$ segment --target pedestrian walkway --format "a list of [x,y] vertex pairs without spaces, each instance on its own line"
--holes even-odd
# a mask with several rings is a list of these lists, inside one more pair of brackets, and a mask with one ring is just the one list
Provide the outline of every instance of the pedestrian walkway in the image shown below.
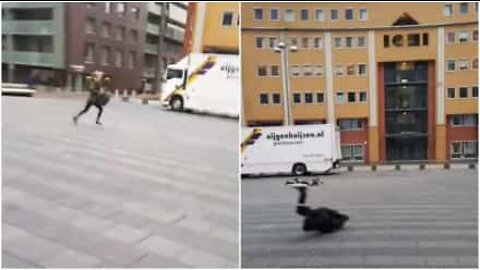
[[377,172],[358,172],[344,173],[322,177],[325,184],[317,188],[311,188],[307,203],[313,206],[325,206],[335,208],[351,217],[344,230],[331,234],[307,233],[301,230],[302,218],[295,214],[296,191],[284,186],[285,178],[242,180],[242,266],[248,268],[294,268],[298,267],[335,268],[410,268],[436,267],[477,268],[478,237],[477,171],[471,170],[443,171],[427,171]]
[[[236,130],[236,122],[174,114],[150,107],[113,101],[107,109],[104,128],[93,124],[93,113],[85,115],[76,128],[71,122],[70,114],[81,107],[81,100],[3,98],[2,105],[4,119],[2,139],[3,220],[2,251],[4,268],[102,268],[106,267],[123,268],[206,267],[225,268],[238,266],[238,186],[236,169],[235,136],[230,138],[221,132],[214,132],[213,125],[227,130]],[[232,141],[231,149],[219,142],[220,136],[225,143]],[[199,155],[209,148],[208,155]],[[188,128],[193,128],[197,131],[191,134]]]

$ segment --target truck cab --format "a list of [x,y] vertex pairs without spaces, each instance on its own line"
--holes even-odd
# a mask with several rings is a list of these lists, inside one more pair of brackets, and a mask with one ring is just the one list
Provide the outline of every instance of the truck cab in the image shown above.
[[161,95],[161,104],[164,106],[168,106],[174,110],[182,110],[184,103],[183,97],[181,92],[185,90],[188,74],[188,68],[184,66],[180,65],[169,65],[166,71],[164,76],[165,82]]

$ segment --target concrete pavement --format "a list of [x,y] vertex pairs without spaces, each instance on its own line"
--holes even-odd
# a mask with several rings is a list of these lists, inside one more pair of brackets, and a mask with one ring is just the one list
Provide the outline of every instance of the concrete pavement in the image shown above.
[[242,268],[282,268],[286,267],[347,268],[410,268],[439,267],[474,268],[478,267],[478,170],[445,170],[386,172],[344,172],[323,177],[325,184],[317,188],[310,188],[307,204],[313,207],[324,206],[331,207],[349,215],[350,219],[344,230],[331,234],[307,233],[301,230],[302,217],[295,215],[296,191],[283,185],[287,177],[279,177],[246,179],[242,181]]
[[238,125],[236,120],[165,111],[158,107],[112,101],[105,109],[102,126],[94,125],[96,108],[92,107],[90,112],[83,116],[75,128],[70,117],[84,107],[84,99],[63,99],[2,97],[2,180],[3,267],[8,268],[84,268],[189,267],[212,267],[229,268],[238,266],[238,188],[237,163]]

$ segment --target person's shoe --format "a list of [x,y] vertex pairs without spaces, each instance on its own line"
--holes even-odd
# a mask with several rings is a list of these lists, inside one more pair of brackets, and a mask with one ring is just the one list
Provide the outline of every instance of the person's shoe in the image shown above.
[[77,124],[77,120],[78,120],[77,116],[74,116],[73,118],[73,122],[76,126]]
[[96,121],[96,124],[99,125],[103,125],[100,121]]

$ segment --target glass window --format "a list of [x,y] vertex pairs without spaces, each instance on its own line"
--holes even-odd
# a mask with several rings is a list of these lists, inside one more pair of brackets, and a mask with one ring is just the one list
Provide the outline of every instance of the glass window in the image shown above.
[[278,11],[279,13],[278,9],[271,9],[270,12],[270,19],[274,21],[275,21],[279,20],[279,15]]
[[123,66],[123,58],[122,51],[121,51],[117,49],[116,51],[115,49],[115,67],[118,67],[119,68]]
[[323,103],[324,101],[324,93],[316,93],[316,99],[317,103]]
[[478,157],[478,142],[476,141],[465,141],[463,147],[464,153],[464,157],[467,158],[474,158]]
[[263,77],[263,76],[267,76],[267,66],[258,66],[258,70],[257,72],[258,76]]
[[253,9],[254,13],[254,19],[257,20],[263,20],[263,9],[259,8],[255,8]]
[[338,76],[342,76],[344,73],[344,66],[342,65],[335,65],[335,75]]
[[332,20],[333,21],[338,20],[338,10],[334,9],[331,9],[330,12],[330,20]]
[[116,3],[116,13],[121,16],[125,16],[125,9],[126,11],[125,6],[126,6],[125,3]]
[[473,30],[472,35],[472,40],[474,41],[478,41],[478,30]]
[[445,4],[444,7],[444,16],[451,16],[453,13],[453,5],[451,4]]
[[290,37],[290,46],[297,46],[298,45],[297,38],[295,37]]
[[363,76],[367,74],[366,65],[367,64],[358,64],[358,75]]
[[346,102],[345,101],[344,93],[342,92],[337,92],[336,95],[336,103],[340,103],[339,104]]
[[107,3],[109,2],[105,3],[104,9],[105,13],[110,13],[112,9],[112,3]]
[[304,96],[306,105],[307,104],[309,104],[313,103],[313,94],[311,93],[305,93]]
[[361,91],[359,94],[359,101],[362,102],[366,102],[366,100],[367,96],[365,91]]
[[455,98],[455,88],[447,88],[447,97],[450,98]]
[[340,37],[335,37],[334,40],[334,48],[338,48],[342,47],[342,38]]
[[389,37],[388,35],[384,35],[384,46],[385,48],[389,47],[389,40],[390,42]]
[[451,145],[451,150],[450,148],[451,153],[451,157],[454,158],[460,158],[462,155],[462,143],[460,142],[452,142]]
[[315,76],[323,76],[324,71],[323,66],[324,65],[314,65],[313,68],[313,72]]
[[306,76],[312,76],[313,74],[313,69],[311,65],[303,65],[303,75]]
[[473,88],[472,86],[472,97],[478,97],[478,86],[474,86]]
[[472,69],[474,70],[478,70],[478,58],[474,58],[472,61]]
[[318,49],[322,49],[323,47],[323,38],[321,37],[315,37],[314,40],[314,48]]
[[352,20],[353,18],[353,9],[345,9],[345,20]]
[[284,20],[287,22],[293,22],[295,19],[295,15],[293,10],[291,9],[286,9],[285,12]]
[[354,64],[351,64],[347,65],[347,75],[351,76],[354,75],[355,75],[355,66]]
[[269,47],[273,49],[278,45],[278,38],[274,37],[270,37],[269,40]]
[[306,21],[309,20],[309,10],[305,9],[301,9],[303,10],[300,10],[300,16],[302,21]]
[[459,90],[459,97],[462,98],[467,98],[468,96],[468,88],[466,87],[460,87]]
[[353,40],[352,37],[346,37],[345,40],[345,45],[347,48],[351,48],[353,46],[352,41]]
[[365,41],[365,37],[358,37],[357,42],[357,47],[362,48],[364,48],[366,45]]
[[272,65],[270,66],[271,70],[271,76],[279,76],[279,66],[277,65]]
[[125,27],[119,26],[121,27],[117,27],[116,35],[116,39],[119,41],[123,41],[125,37]]
[[129,60],[128,65],[130,69],[131,69],[135,68],[136,64],[136,53],[134,52],[130,52],[129,55]]
[[305,37],[301,39],[302,43],[302,48],[306,49],[307,48],[309,47],[309,38],[307,37]]
[[419,46],[420,44],[420,34],[408,34],[407,39],[408,37],[408,46]]
[[137,7],[133,7],[132,6],[131,11],[133,15],[135,20],[139,20],[140,16],[140,9]]
[[298,65],[292,65],[291,70],[291,76],[296,77],[300,75],[300,66]]
[[355,102],[356,100],[356,93],[354,92],[348,92],[347,97],[348,102]]
[[222,22],[222,26],[232,26],[233,22],[233,12],[225,12],[223,13]]
[[315,11],[315,20],[318,21],[324,21],[324,13],[322,9],[318,9],[316,10]]
[[85,26],[85,32],[91,34],[95,34],[96,32],[96,20],[93,18],[87,18]]
[[256,37],[256,48],[264,48],[264,38],[262,37]]
[[455,66],[455,60],[447,60],[447,71],[455,71],[456,67]]
[[109,23],[104,23],[106,22],[102,23],[102,36],[107,38],[111,36],[111,24]]
[[458,34],[458,39],[460,43],[467,42],[468,42],[469,35],[467,31],[460,31]]
[[280,94],[276,93],[272,94],[272,103],[275,104],[280,104],[281,102]]
[[459,62],[459,70],[462,71],[468,71],[469,67],[469,60],[465,59],[460,59]]
[[447,32],[447,43],[454,43],[455,41],[455,32]]
[[268,94],[264,93],[262,93],[259,95],[260,103],[260,104],[264,104],[264,105],[269,103],[269,98]]
[[359,12],[359,20],[366,21],[364,20],[368,20],[368,13],[367,9],[360,9]]
[[460,3],[460,14],[467,14],[468,12],[468,3],[466,2],[462,2],[464,3]]
[[293,96],[293,102],[294,104],[298,104],[301,103],[301,94],[299,93],[294,93]]
[[429,37],[428,33],[423,33],[422,36],[422,43],[425,47],[426,46],[429,44]]
[[362,130],[363,128],[363,123],[361,119],[339,119],[338,121],[338,125],[342,131],[355,130]]
[[89,43],[86,44],[85,53],[85,62],[88,63],[94,63],[94,58],[95,58],[94,54],[95,46],[96,45]]

